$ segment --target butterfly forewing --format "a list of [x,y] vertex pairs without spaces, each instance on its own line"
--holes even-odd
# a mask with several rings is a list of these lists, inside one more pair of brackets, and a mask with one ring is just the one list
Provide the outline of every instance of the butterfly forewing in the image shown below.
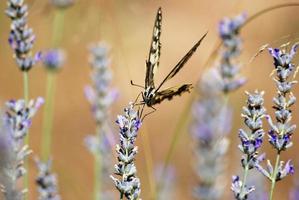
[[160,38],[161,34],[162,16],[162,11],[160,7],[157,12],[157,13],[153,30],[152,40],[151,43],[150,50],[148,58],[146,62],[146,71],[145,84],[145,88],[151,87],[154,88],[154,74],[157,69],[159,65],[159,63],[161,48]]
[[201,38],[187,53],[177,64],[164,79],[158,87],[157,90],[158,91],[163,84],[168,80],[174,77],[182,68],[192,56],[199,46],[204,38],[206,37],[207,33],[205,33]]
[[160,103],[164,100],[166,99],[170,100],[175,96],[180,95],[185,92],[190,92],[191,87],[192,89],[192,84],[184,84],[179,87],[172,87],[156,93],[156,94],[152,103],[153,105],[156,104]]

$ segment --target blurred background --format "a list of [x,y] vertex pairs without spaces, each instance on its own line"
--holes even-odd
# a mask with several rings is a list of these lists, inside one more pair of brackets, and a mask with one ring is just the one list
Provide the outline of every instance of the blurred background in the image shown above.
[[[66,10],[65,17],[65,24],[61,46],[67,51],[67,60],[64,68],[59,72],[56,91],[53,137],[53,168],[58,175],[60,192],[63,199],[67,200],[78,199],[91,199],[93,187],[93,157],[85,148],[83,140],[86,135],[94,133],[95,127],[89,104],[84,96],[83,89],[85,85],[90,84],[90,69],[88,61],[89,54],[88,45],[100,41],[106,41],[111,47],[112,68],[114,80],[113,85],[119,92],[119,98],[113,106],[111,114],[111,121],[113,125],[117,114],[122,113],[125,106],[136,97],[141,89],[130,86],[130,80],[143,85],[145,72],[145,60],[148,54],[154,20],[157,8],[161,6],[163,10],[162,51],[159,72],[155,80],[158,83],[190,48],[205,32],[209,31],[208,35],[198,50],[179,75],[167,83],[165,87],[172,86],[183,82],[196,83],[202,72],[207,59],[219,41],[217,28],[219,20],[226,16],[233,16],[245,11],[249,16],[264,8],[278,4],[288,2],[284,0],[223,0],[211,1],[203,0],[173,1],[121,0],[76,0],[75,5]],[[238,143],[237,130],[243,126],[240,114],[246,98],[244,91],[252,91],[258,89],[265,91],[266,107],[273,114],[271,107],[272,103],[272,98],[275,93],[274,84],[269,76],[273,68],[271,57],[265,52],[258,56],[253,62],[249,64],[250,59],[262,45],[269,43],[275,46],[279,46],[288,41],[297,41],[299,26],[298,6],[276,10],[257,18],[242,29],[241,36],[244,41],[244,48],[240,60],[244,67],[241,73],[248,78],[248,82],[245,86],[233,93],[229,102],[234,108],[233,128],[230,136],[231,142],[227,164],[229,168],[227,176],[227,195],[222,199],[232,199],[230,188],[231,175],[239,173],[240,165],[240,154],[237,148]],[[192,95],[187,94],[157,106],[157,111],[146,119],[140,132],[137,143],[139,150],[137,157],[137,167],[142,186],[142,199],[149,199],[150,190],[149,181],[153,176],[147,168],[147,161],[152,160],[154,167],[162,164],[169,148],[171,139],[178,125],[182,113],[186,108]],[[9,99],[23,98],[22,75],[16,65],[12,55],[12,51],[7,42],[10,21],[5,15],[6,1],[0,1],[0,10],[4,13],[0,15],[0,60],[1,64],[0,83],[0,95],[1,105]],[[192,188],[198,181],[193,169],[194,160],[188,124],[181,132],[178,142],[170,161],[175,170],[175,182],[174,199],[192,199]],[[53,8],[47,0],[25,0],[29,5],[29,24],[34,29],[36,36],[35,51],[42,51],[51,47],[50,40],[52,32]],[[45,70],[40,64],[30,71],[30,97],[45,96],[45,87],[46,75]],[[31,137],[30,145],[35,155],[39,155],[40,150],[42,110],[34,120],[30,133]],[[297,174],[278,183],[275,199],[287,199],[289,190]],[[298,137],[295,133],[294,140],[295,146],[281,156],[285,160],[292,158],[295,165],[299,164],[299,160],[295,153],[299,151]],[[266,142],[263,149],[271,159],[273,151]],[[36,199],[33,185],[35,173],[31,173],[32,192],[31,199]],[[298,121],[298,110],[295,104],[293,116],[294,123]],[[145,142],[148,138],[150,154],[145,152]],[[36,169],[32,158],[30,164],[31,170]],[[295,86],[295,95],[299,96],[298,88]],[[117,137],[117,126],[115,125],[115,134]]]

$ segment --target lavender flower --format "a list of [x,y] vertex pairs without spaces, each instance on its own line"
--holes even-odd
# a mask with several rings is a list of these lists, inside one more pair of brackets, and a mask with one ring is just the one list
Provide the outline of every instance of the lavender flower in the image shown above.
[[6,151],[9,155],[7,157],[8,161],[1,170],[3,179],[4,181],[2,182],[4,195],[5,195],[6,199],[10,199],[19,200],[23,199],[23,195],[27,192],[27,189],[19,190],[17,186],[18,184],[18,180],[26,174],[26,170],[23,165],[24,165],[24,159],[32,152],[27,145],[23,145],[24,141],[31,123],[32,118],[35,114],[43,102],[43,98],[38,98],[36,101],[32,100],[26,105],[24,100],[11,100],[6,103],[7,109],[5,114],[3,123],[2,127],[5,135],[3,136],[6,142]]
[[62,9],[67,8],[73,5],[74,4],[74,0],[50,0],[50,3],[57,7],[58,8]]
[[65,61],[65,54],[63,50],[61,49],[52,49],[48,51],[43,55],[43,63],[47,69],[56,71],[57,70],[61,69]]
[[[98,190],[103,189],[99,187],[99,181],[106,180],[100,177],[108,177],[109,171],[111,164],[111,156],[112,154],[111,149],[114,138],[110,137],[112,136],[110,128],[108,121],[109,115],[109,111],[110,107],[116,98],[116,93],[114,89],[111,89],[111,85],[112,75],[110,69],[109,49],[106,44],[102,43],[98,43],[90,49],[92,55],[90,61],[91,66],[92,70],[91,76],[92,82],[92,86],[88,86],[85,90],[85,94],[87,98],[91,105],[94,118],[96,122],[96,135],[91,135],[86,138],[86,145],[90,152],[94,155],[95,159],[98,176],[96,174],[96,178],[95,189]],[[102,199],[103,197],[104,191],[94,191],[97,193],[96,198],[99,199],[101,195]],[[108,184],[100,184],[104,186]],[[104,198],[108,200],[108,197]]]
[[243,108],[243,112],[241,116],[244,118],[244,122],[250,131],[250,133],[242,129],[239,130],[239,137],[241,141],[239,148],[243,154],[241,162],[244,169],[244,179],[240,180],[238,176],[233,176],[233,179],[231,188],[234,194],[236,200],[243,200],[247,199],[250,193],[255,190],[254,186],[248,187],[246,181],[249,170],[254,168],[256,163],[260,160],[263,159],[263,155],[258,157],[258,149],[260,148],[263,141],[264,134],[264,130],[262,128],[263,123],[262,122],[263,117],[265,117],[265,109],[263,106],[264,100],[263,98],[264,92],[255,91],[253,94],[246,92],[248,96],[247,102],[247,106]]
[[217,82],[218,72],[214,68],[204,73],[203,77],[199,86],[199,90],[202,98],[195,102],[192,109],[194,121],[191,128],[191,132],[196,142],[196,148],[195,150],[197,163],[195,167],[195,171],[200,179],[200,182],[196,188],[194,194],[197,199],[206,200],[215,200],[220,199],[223,193],[224,185],[223,179],[225,168],[226,168],[224,155],[226,154],[228,148],[229,142],[226,136],[230,131],[231,111],[224,102],[226,101],[221,94],[221,90],[218,84],[212,84]]
[[38,199],[41,200],[59,200],[61,199],[59,195],[58,196],[58,191],[57,180],[56,175],[51,172],[51,167],[52,163],[51,160],[48,160],[48,162],[44,163],[38,160],[36,160],[37,165],[38,169],[38,176],[36,180],[36,183],[38,187],[39,197]]
[[291,124],[291,106],[295,104],[296,98],[291,91],[293,86],[297,81],[292,80],[288,80],[294,71],[295,65],[291,63],[294,56],[296,52],[298,46],[296,43],[291,49],[290,53],[276,49],[269,48],[270,53],[274,59],[274,62],[276,74],[276,78],[274,78],[277,88],[277,96],[273,99],[275,112],[276,124],[273,123],[271,118],[268,115],[267,119],[271,128],[269,132],[269,141],[272,146],[277,150],[278,154],[282,151],[284,151],[289,148],[292,144],[291,139],[293,133],[297,125]]
[[134,145],[137,137],[138,131],[141,125],[141,121],[138,117],[138,113],[133,109],[133,105],[131,102],[128,107],[124,109],[125,115],[119,115],[116,122],[119,126],[120,131],[119,135],[120,139],[120,144],[116,145],[116,151],[118,155],[118,162],[115,166],[115,174],[121,177],[119,179],[111,176],[117,189],[119,190],[120,194],[120,199],[126,198],[132,200],[138,200],[140,195],[141,190],[140,185],[140,180],[136,177],[137,170],[134,163],[135,157],[138,151],[138,147]]
[[222,81],[222,89],[225,94],[229,92],[237,89],[242,86],[245,82],[245,78],[239,77],[240,66],[237,65],[235,59],[240,54],[241,46],[242,41],[239,36],[239,31],[241,27],[244,23],[247,17],[244,13],[239,15],[234,18],[225,18],[220,22],[219,27],[219,34],[223,42],[224,46],[220,61],[218,68],[221,75]]
[[273,122],[270,116],[267,116],[267,120],[270,126],[270,129],[268,133],[269,138],[269,142],[274,148],[277,152],[276,163],[274,168],[269,160],[267,162],[267,167],[265,170],[258,162],[255,167],[266,177],[272,182],[269,199],[272,200],[274,188],[277,181],[281,180],[288,175],[294,173],[294,168],[290,160],[284,163],[284,161],[280,161],[280,155],[282,151],[285,151],[292,146],[291,138],[296,127],[296,125],[291,123],[291,117],[292,119],[291,111],[292,113],[291,106],[295,104],[296,98],[291,91],[293,86],[297,81],[293,81],[291,77],[295,70],[295,65],[291,62],[296,52],[298,44],[294,44],[289,53],[284,50],[269,48],[269,52],[274,60],[274,64],[276,75],[275,81],[277,89],[277,96],[273,98],[276,122]]
[[92,86],[87,86],[85,90],[85,94],[88,100],[92,104],[92,109],[96,123],[100,126],[107,118],[109,108],[116,98],[116,91],[110,87],[111,83],[112,75],[110,69],[109,70],[110,61],[108,53],[110,52],[106,44],[102,43],[98,43],[97,45],[92,46],[91,51],[92,56],[90,60],[92,71],[91,77],[93,84]]
[[11,100],[6,103],[7,108],[6,117],[7,122],[12,130],[13,137],[16,142],[21,141],[25,138],[29,128],[31,126],[31,122],[32,118],[36,113],[37,111],[44,102],[43,98],[40,97],[35,100],[30,100],[26,106],[25,100],[21,99],[22,100]]
[[12,48],[15,52],[15,58],[17,63],[19,67],[22,71],[29,71],[35,63],[36,61],[40,59],[40,52],[33,57],[31,51],[33,47],[35,36],[32,29],[27,26],[28,5],[24,5],[24,0],[7,0],[8,7],[6,10],[6,14],[12,19],[11,28],[9,39],[9,42]]

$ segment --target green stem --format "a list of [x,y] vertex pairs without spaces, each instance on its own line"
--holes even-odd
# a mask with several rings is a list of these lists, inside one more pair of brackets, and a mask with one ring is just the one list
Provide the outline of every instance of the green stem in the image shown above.
[[101,181],[101,155],[99,154],[95,154],[94,159],[95,157],[94,165],[95,163],[94,171],[95,169],[94,174],[95,174],[94,177],[95,177],[94,182],[94,200],[99,200],[101,199],[100,194],[101,183],[100,179]]
[[58,47],[58,46],[62,40],[64,25],[64,19],[65,11],[62,9],[58,9],[56,10],[55,10],[53,22],[53,26],[52,41],[53,47]]
[[272,200],[275,186],[277,174],[278,167],[280,159],[280,153],[278,153],[276,157],[276,161],[274,171],[271,178],[272,178],[272,181],[270,193],[269,200]]
[[244,193],[243,195],[245,187],[245,186],[247,179],[249,168],[248,163],[245,167],[244,172],[242,183],[242,185],[240,193],[241,198],[244,197]]
[[[24,71],[23,74],[23,88],[24,98],[26,106],[28,105],[29,97],[29,82],[28,71]],[[27,157],[24,162],[24,166],[27,171],[27,173],[25,173],[24,182],[24,184],[25,188],[29,190],[29,165]],[[29,137],[29,131],[27,131],[25,139],[25,145],[29,145],[30,140]],[[29,194],[28,191],[25,195],[25,200],[29,199]]]
[[28,103],[29,99],[29,80],[28,73],[29,72],[25,71],[23,73],[23,85],[24,99],[26,104]]
[[52,130],[53,116],[54,110],[53,112],[54,104],[55,84],[56,77],[56,73],[54,72],[48,71],[47,76],[46,96],[45,105],[45,109],[43,118],[42,145],[42,159],[46,162],[49,158],[51,151],[51,136]]

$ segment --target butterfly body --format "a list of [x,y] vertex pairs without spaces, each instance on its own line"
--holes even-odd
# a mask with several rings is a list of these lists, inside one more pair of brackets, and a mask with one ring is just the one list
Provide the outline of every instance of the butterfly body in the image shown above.
[[142,94],[143,102],[141,102],[150,107],[151,106],[155,104],[155,100],[154,102],[155,98],[156,92],[155,88],[152,87],[148,87]]

